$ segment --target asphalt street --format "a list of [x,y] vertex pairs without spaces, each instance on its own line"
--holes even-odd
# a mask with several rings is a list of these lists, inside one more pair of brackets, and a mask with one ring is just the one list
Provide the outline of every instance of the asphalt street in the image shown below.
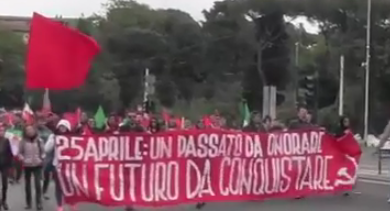
[[[293,199],[281,200],[238,202],[208,203],[202,210],[203,211],[292,211],[328,211],[332,210],[337,211],[390,211],[390,205],[387,201],[387,198],[390,193],[390,159],[383,159],[383,171],[382,175],[378,175],[377,170],[378,157],[372,155],[372,149],[364,148],[364,152],[360,162],[359,181],[354,191],[347,197],[341,195],[337,195],[322,197],[311,197],[298,200]],[[25,206],[24,195],[24,188],[23,184],[10,186],[8,203],[11,211],[23,211]],[[136,207],[136,211],[147,211],[151,210],[168,211],[197,211],[194,204],[171,207],[165,207],[157,209],[149,209],[140,207]],[[124,208],[108,208],[93,204],[80,204],[78,211],[104,211],[108,210],[119,211],[124,211]],[[54,198],[54,189],[52,184],[51,191],[53,199],[44,201],[44,211],[55,211],[56,209]]]
[[[390,191],[390,183],[381,181],[371,180],[360,180],[354,192],[348,197],[338,195],[322,197],[308,198],[297,200],[293,199],[285,200],[255,201],[243,202],[208,203],[201,211],[256,211],[260,210],[265,211],[327,211],[331,210],[338,211],[385,211],[390,210],[390,204],[387,203],[387,196]],[[24,210],[24,201],[23,184],[11,186],[9,192],[9,198],[8,202],[11,210],[18,211]],[[181,205],[183,206],[167,207],[156,209],[150,209],[138,207],[135,210],[145,211],[149,210],[172,211],[196,211],[195,206],[193,205]],[[100,211],[111,210],[115,211],[124,210],[124,208],[107,208],[92,204],[83,204],[79,206],[79,211]],[[56,211],[54,199],[44,201],[44,211]]]

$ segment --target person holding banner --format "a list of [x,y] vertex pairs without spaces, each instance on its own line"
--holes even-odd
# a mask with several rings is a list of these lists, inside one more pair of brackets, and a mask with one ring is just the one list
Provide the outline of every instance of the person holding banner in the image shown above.
[[114,134],[118,134],[120,129],[119,127],[119,123],[118,118],[115,114],[111,114],[108,119],[106,125],[105,130],[104,128],[105,133]]
[[344,116],[343,116],[341,117],[340,118],[340,119],[338,127],[336,131],[335,132],[335,137],[339,138],[342,137],[347,134],[352,132],[350,128],[350,122],[348,117]]
[[195,125],[195,129],[197,130],[201,130],[206,128],[206,127],[203,121],[201,120],[199,120]]
[[136,123],[134,119],[129,119],[128,122],[120,126],[119,131],[122,132],[145,132],[144,128],[140,125]]
[[243,131],[246,132],[265,132],[265,128],[264,127],[262,117],[260,112],[256,111],[255,111],[253,112],[252,112],[250,121],[248,125],[243,128]]
[[148,132],[153,133],[151,134],[156,133],[163,131],[162,130],[162,128],[160,124],[159,123],[157,118],[151,118],[150,123],[148,128]]
[[[121,126],[120,128],[120,132],[130,132],[141,133],[146,132],[143,127],[135,122],[137,121],[133,118],[130,118],[127,124]],[[161,126],[158,122],[156,118],[152,118],[149,124],[149,126],[147,132],[154,133],[160,132],[162,131],[162,127]],[[133,211],[134,209],[131,205],[125,207],[125,211]]]
[[[69,134],[71,131],[71,126],[70,122],[64,119],[63,119],[58,122],[56,129],[55,134],[51,135],[46,143],[44,147],[44,149],[46,156],[51,158],[50,160],[54,170],[53,173],[54,173],[55,191],[55,195],[57,206],[57,211],[63,211],[63,194],[60,182],[59,183],[58,173],[55,169],[56,165],[57,167],[58,161],[55,152],[55,136],[58,135],[62,135]],[[71,206],[71,210],[76,210],[76,206]]]
[[[51,199],[50,198],[47,194],[47,192],[51,179],[54,168],[52,164],[53,154],[45,154],[43,169],[43,184],[42,188],[43,192],[43,197],[47,200]],[[38,126],[38,132],[42,140],[46,143],[49,139],[52,135],[53,137],[52,131],[48,131],[49,129],[45,130],[47,131],[41,131],[44,130],[43,128],[39,129],[39,124]],[[43,134],[45,133],[51,133],[49,134]],[[40,126],[43,127],[45,126]]]
[[297,118],[291,121],[288,127],[290,131],[291,130],[304,129],[308,129],[313,128],[313,126],[311,122],[311,116],[308,111],[305,107],[299,107],[298,110],[297,114]]
[[44,155],[43,142],[39,137],[37,132],[33,125],[27,125],[24,129],[23,134],[23,138],[20,143],[19,150],[19,158],[23,163],[25,179],[25,187],[26,205],[26,209],[31,209],[32,205],[31,181],[31,177],[34,177],[35,192],[35,196],[36,206],[37,210],[42,210],[42,196],[41,177],[43,162]]
[[[337,138],[341,138],[346,135],[350,133],[352,133],[352,131],[350,127],[350,122],[349,118],[345,116],[341,116],[339,120],[339,124],[337,130],[335,132],[335,137]],[[346,192],[342,195],[347,196],[351,195],[350,194],[349,192]]]
[[92,118],[88,118],[87,114],[84,112],[82,112],[80,121],[76,127],[75,130],[76,134],[85,135],[90,135],[94,132],[95,126],[95,120]]
[[2,189],[0,205],[0,209],[9,210],[9,208],[7,202],[8,178],[9,170],[11,166],[13,159],[13,155],[10,142],[5,136],[5,128],[3,124],[0,124],[0,171],[1,175]]

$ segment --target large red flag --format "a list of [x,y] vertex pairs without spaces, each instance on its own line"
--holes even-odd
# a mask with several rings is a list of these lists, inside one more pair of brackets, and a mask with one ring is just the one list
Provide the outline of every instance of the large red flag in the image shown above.
[[76,30],[68,27],[61,23],[47,18],[41,15],[34,13],[31,25],[26,66],[27,70],[27,76],[26,85],[28,89],[39,89],[62,90],[67,90],[79,87],[83,84],[88,74],[91,64],[92,59],[99,53],[100,48],[94,39],[88,36],[83,34]]

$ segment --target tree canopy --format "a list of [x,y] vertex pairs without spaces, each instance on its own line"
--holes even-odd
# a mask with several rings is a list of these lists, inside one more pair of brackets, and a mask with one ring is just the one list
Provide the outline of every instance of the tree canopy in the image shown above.
[[[279,109],[282,115],[291,115],[294,111],[294,81],[303,73],[316,73],[319,78],[318,99],[322,114],[322,121],[330,121],[328,113],[335,110],[337,102],[340,56],[345,55],[345,109],[357,125],[361,127],[363,106],[364,70],[367,2],[359,0],[226,0],[214,3],[213,7],[203,10],[204,20],[198,23],[186,12],[170,9],[153,9],[148,6],[132,0],[111,0],[105,5],[105,14],[88,17],[80,17],[74,26],[83,32],[96,38],[102,48],[102,52],[94,63],[86,84],[78,90],[51,94],[54,107],[60,112],[80,106],[88,110],[95,110],[99,104],[110,110],[117,110],[137,105],[142,102],[144,69],[148,68],[156,77],[156,92],[152,97],[159,105],[170,108],[189,116],[194,116],[217,108],[223,112],[233,115],[238,115],[237,106],[243,98],[247,100],[251,110],[261,110],[262,100],[262,84],[277,85],[280,96]],[[373,129],[380,127],[387,117],[390,95],[386,94],[390,87],[390,12],[387,8],[390,2],[385,0],[373,0],[372,31],[371,93],[370,106]],[[3,106],[10,107],[21,106],[27,96],[33,96],[33,107],[37,108],[41,106],[41,93],[24,90],[24,70],[23,63],[26,47],[19,35],[6,31],[0,31],[0,57],[3,61],[1,71],[0,98]],[[298,17],[305,17],[312,23],[318,26],[318,34],[310,34],[303,28],[291,23]]]

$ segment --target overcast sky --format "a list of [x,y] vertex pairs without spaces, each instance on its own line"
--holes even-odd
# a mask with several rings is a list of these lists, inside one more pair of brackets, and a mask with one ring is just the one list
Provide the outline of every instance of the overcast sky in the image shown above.
[[[64,17],[78,17],[82,14],[88,16],[94,13],[102,12],[102,4],[108,1],[106,0],[0,0],[0,15],[29,16],[31,16],[34,11],[42,14],[46,16],[52,16],[61,15]],[[136,0],[139,2],[147,4],[153,8],[173,8],[185,11],[189,13],[197,20],[203,20],[202,10],[211,8],[215,0]],[[298,22],[304,22],[305,28],[311,32],[316,30],[303,20],[298,20]]]
[[[32,14],[32,12],[36,11],[47,16],[53,16],[58,15],[76,17],[81,15],[82,13],[88,16],[95,12],[102,11],[102,4],[108,1],[106,0],[0,0],[0,15],[13,15],[28,16]],[[183,10],[191,14],[196,19],[201,19],[202,17],[201,10],[212,7],[214,0],[137,0],[139,2],[147,4],[154,8],[175,8]]]

